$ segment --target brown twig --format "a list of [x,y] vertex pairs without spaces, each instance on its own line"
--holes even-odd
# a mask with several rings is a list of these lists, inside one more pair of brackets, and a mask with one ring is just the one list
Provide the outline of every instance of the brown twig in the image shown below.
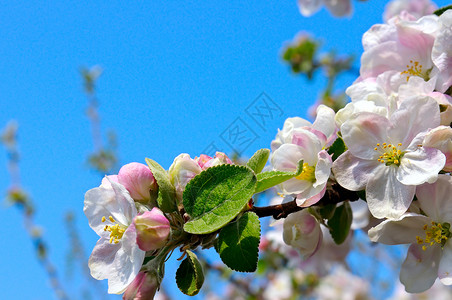
[[[250,211],[252,211],[257,214],[259,218],[270,216],[276,219],[286,218],[290,214],[301,210],[306,207],[299,207],[296,202],[296,198],[295,200],[289,202],[280,204],[263,207],[259,207],[253,206]],[[315,206],[322,206],[330,204],[336,204],[347,200],[351,201],[355,201],[359,199],[359,197],[356,192],[350,191],[342,187],[338,184],[334,183],[327,190],[324,195],[321,199]]]

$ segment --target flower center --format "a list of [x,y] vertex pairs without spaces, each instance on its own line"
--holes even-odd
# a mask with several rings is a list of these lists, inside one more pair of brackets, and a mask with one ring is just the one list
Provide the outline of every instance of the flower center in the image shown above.
[[426,81],[427,81],[429,80],[429,76],[430,70],[426,70],[424,73],[422,70],[423,66],[417,61],[414,61],[410,60],[410,64],[405,67],[407,68],[406,70],[401,72],[402,75],[407,74],[407,82],[411,76],[418,76],[422,78]]
[[[113,243],[117,244],[119,242],[127,228],[123,225],[116,222],[112,216],[109,216],[108,220],[115,225],[107,225],[104,227],[104,231],[109,231],[110,233],[110,238],[109,242],[112,244]],[[106,223],[107,219],[104,215],[101,220],[101,221]]]
[[423,240],[420,236],[416,236],[417,244],[427,244],[422,246],[423,251],[427,250],[427,246],[432,246],[436,243],[441,245],[441,248],[443,248],[446,242],[452,235],[450,231],[450,224],[445,222],[443,224],[432,221],[430,226],[426,223],[423,228],[425,232],[425,237]]
[[402,156],[403,158],[404,152],[398,148],[402,146],[402,144],[398,142],[397,146],[391,144],[383,143],[384,144],[377,143],[376,147],[373,149],[381,154],[377,160],[387,166],[394,165],[400,166],[400,163]]
[[300,175],[296,176],[296,179],[301,180],[309,181],[310,182],[314,182],[316,181],[315,174],[315,167],[313,166],[309,166],[308,163],[303,163],[303,169]]

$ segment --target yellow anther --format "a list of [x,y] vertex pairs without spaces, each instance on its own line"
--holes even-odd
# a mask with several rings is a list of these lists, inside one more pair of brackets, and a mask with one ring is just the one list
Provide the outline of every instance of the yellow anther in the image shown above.
[[303,164],[303,169],[300,175],[294,177],[300,180],[304,180],[312,182],[314,182],[316,181],[315,174],[315,168],[314,166],[310,166],[306,163]]
[[[398,166],[399,166],[401,162],[401,158],[403,157],[404,153],[402,150],[398,149],[395,145],[391,144],[383,143],[380,146],[380,143],[377,143],[377,147],[374,148],[374,150],[380,152],[380,155],[381,154],[377,160],[377,161],[385,164],[389,166],[394,164]],[[400,146],[401,142],[396,145]]]
[[103,222],[107,221],[106,220],[105,216],[103,216],[101,220]]
[[113,223],[115,223],[116,222],[111,215],[110,217],[109,215],[109,220]]
[[[108,216],[110,217],[108,219],[111,223],[115,223],[117,224],[111,225],[105,225],[104,230],[105,231],[109,231],[110,233],[110,238],[108,242],[118,244],[123,235],[127,227],[123,225],[116,222],[112,216]],[[104,215],[101,219],[102,222],[106,222],[107,220],[107,219]]]
[[441,245],[443,248],[448,238],[452,235],[449,230],[450,226],[448,223],[443,223],[446,225],[432,221],[429,227],[427,223],[422,227],[425,232],[425,239],[420,238],[419,236],[416,236],[416,240],[417,244],[424,244],[421,248],[425,251],[428,246],[433,246],[435,243]]
[[423,71],[423,67],[418,61],[414,61],[410,60],[410,64],[405,66],[407,69],[401,72],[402,75],[406,74],[407,76],[407,82],[411,76],[418,76],[424,79],[424,80],[428,80],[429,78],[429,76],[430,70]]

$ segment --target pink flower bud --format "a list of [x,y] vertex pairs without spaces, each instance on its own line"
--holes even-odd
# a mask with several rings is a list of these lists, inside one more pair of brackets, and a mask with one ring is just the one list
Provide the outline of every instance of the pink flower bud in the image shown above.
[[162,247],[166,244],[170,231],[170,224],[168,220],[160,209],[155,207],[150,211],[148,211],[134,218],[134,223],[136,228],[137,234],[137,243],[140,249],[144,251],[148,251],[158,249]]
[[423,146],[428,147],[435,148],[441,151],[446,157],[446,162],[443,170],[447,172],[452,172],[452,128],[448,126],[438,126],[430,131],[424,138]]
[[150,200],[150,191],[157,188],[156,182],[151,171],[146,165],[139,163],[134,162],[124,165],[119,171],[118,176],[118,180],[129,192],[131,196],[135,201],[146,202]]
[[128,286],[123,296],[123,300],[149,300],[154,298],[158,286],[156,278],[151,273],[140,272],[135,278],[132,283]]

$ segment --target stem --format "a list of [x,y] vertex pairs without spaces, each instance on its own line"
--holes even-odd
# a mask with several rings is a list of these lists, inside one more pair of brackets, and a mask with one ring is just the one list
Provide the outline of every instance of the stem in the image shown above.
[[[258,207],[254,206],[249,210],[256,213],[259,218],[270,216],[276,219],[285,218],[290,214],[301,210],[307,207],[299,207],[296,202],[296,197],[294,200],[289,202],[276,205],[269,206],[263,207]],[[351,201],[355,201],[359,199],[359,197],[356,192],[347,190],[336,183],[333,183],[330,189],[327,189],[325,194],[315,206],[322,206],[330,204],[336,204],[347,200]]]

